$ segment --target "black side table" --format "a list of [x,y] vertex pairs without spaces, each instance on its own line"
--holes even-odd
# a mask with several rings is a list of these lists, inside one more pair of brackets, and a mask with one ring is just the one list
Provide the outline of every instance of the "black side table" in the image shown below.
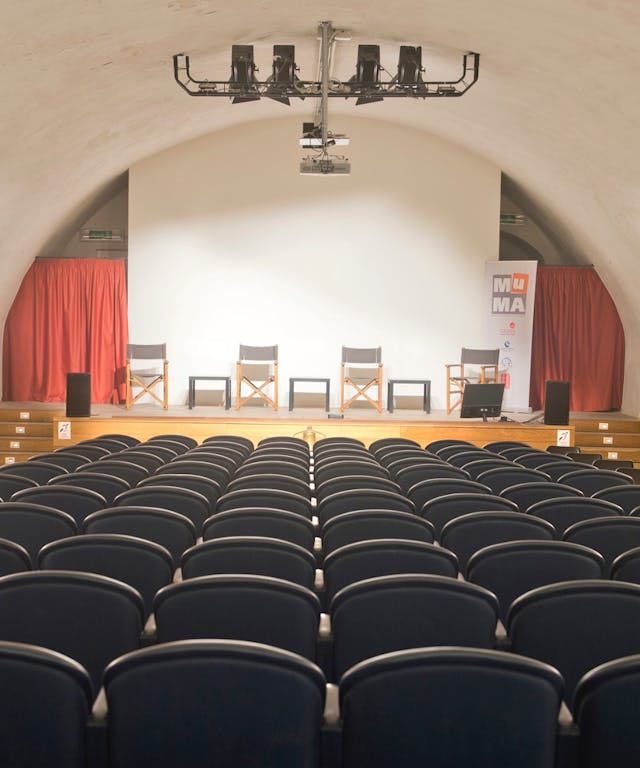
[[196,381],[224,381],[224,406],[226,411],[230,408],[231,400],[231,376],[189,376],[188,397],[188,405],[189,409],[193,408],[195,403]]
[[325,409],[328,413],[330,409],[330,378],[317,378],[299,377],[289,378],[289,411],[293,410],[295,383],[298,382],[310,382],[324,384],[325,388]]
[[423,389],[423,408],[426,413],[430,413],[430,392],[431,382],[430,380],[416,379],[409,380],[393,379],[388,380],[387,403],[387,410],[392,413],[394,409],[393,406],[393,397],[394,385],[399,384],[418,385],[422,385]]

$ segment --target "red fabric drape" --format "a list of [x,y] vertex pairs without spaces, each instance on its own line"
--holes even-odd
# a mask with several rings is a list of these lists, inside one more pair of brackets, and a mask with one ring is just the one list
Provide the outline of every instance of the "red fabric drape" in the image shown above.
[[623,328],[612,298],[594,269],[583,267],[539,267],[537,274],[533,331],[530,400],[531,407],[537,409],[544,408],[544,389],[546,379],[568,380],[572,383],[570,407],[572,411],[600,411],[617,410],[621,407],[624,373],[625,340]]
[[124,375],[128,329],[125,265],[123,260],[77,259],[41,259],[34,262],[25,276],[5,322],[3,350],[3,400],[53,402],[66,401],[66,373],[71,372],[91,372],[91,401],[98,403],[116,403],[123,399]]

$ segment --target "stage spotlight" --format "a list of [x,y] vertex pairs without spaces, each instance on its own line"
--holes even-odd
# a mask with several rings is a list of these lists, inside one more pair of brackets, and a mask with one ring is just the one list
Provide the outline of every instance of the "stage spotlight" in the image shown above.
[[290,105],[290,100],[285,94],[286,90],[294,87],[296,66],[295,63],[295,46],[289,45],[273,45],[273,54],[272,75],[265,93],[266,96],[286,105]]
[[238,94],[233,98],[232,103],[241,103],[249,101],[259,100],[260,96],[255,92],[256,90],[254,83],[256,82],[255,74],[256,68],[254,61],[254,50],[252,45],[232,45],[231,75],[229,92]]
[[421,75],[422,69],[422,64],[421,47],[409,46],[400,46],[397,78],[397,86],[415,88],[423,84]]
[[352,81],[355,86],[355,91],[363,94],[357,98],[356,105],[383,100],[381,96],[377,96],[374,92],[379,89],[380,81],[380,47],[377,45],[359,45],[356,69],[356,74]]

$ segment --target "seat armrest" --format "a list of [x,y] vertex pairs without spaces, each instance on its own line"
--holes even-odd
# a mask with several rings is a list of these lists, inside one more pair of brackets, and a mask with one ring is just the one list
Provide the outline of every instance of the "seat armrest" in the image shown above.
[[104,688],[101,688],[94,702],[86,727],[86,738],[87,764],[88,768],[106,768],[108,762],[107,757],[108,753],[107,730],[107,702]]

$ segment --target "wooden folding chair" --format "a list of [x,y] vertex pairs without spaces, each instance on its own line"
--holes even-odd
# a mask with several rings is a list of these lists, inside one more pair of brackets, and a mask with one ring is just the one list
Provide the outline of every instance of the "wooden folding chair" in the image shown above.
[[[243,405],[255,397],[261,398],[276,411],[278,407],[278,345],[262,347],[250,346],[240,344],[239,357],[236,368],[237,389],[236,394],[236,409],[240,409]],[[242,390],[243,384],[250,389],[248,394],[243,397]],[[269,395],[267,389],[268,385],[273,385],[273,396]]]
[[[342,351],[341,380],[341,408],[342,412],[356,400],[363,399],[367,401],[380,413],[382,412],[382,374],[381,347],[373,348],[351,348],[343,346]],[[345,400],[345,391],[347,386],[354,388],[355,392],[349,399]],[[375,398],[368,393],[372,388],[375,389]]]
[[[126,374],[126,408],[128,409],[142,397],[147,394],[168,410],[168,361],[166,357],[166,343],[164,344],[127,344]],[[133,367],[136,361],[161,361],[162,365],[142,369]],[[153,389],[159,384],[163,384],[163,394],[160,398]],[[133,393],[134,387],[141,389],[134,397]]]
[[[460,363],[446,364],[446,377],[447,415],[461,404],[464,388],[467,383],[498,383],[498,373],[499,349],[476,349],[462,348]],[[468,366],[476,366],[470,370]]]

